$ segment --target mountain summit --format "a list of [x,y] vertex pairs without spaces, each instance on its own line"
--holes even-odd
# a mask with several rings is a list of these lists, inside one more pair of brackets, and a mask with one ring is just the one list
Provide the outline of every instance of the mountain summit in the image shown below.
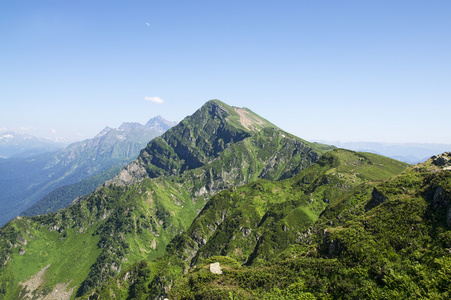
[[[232,107],[218,100],[211,100],[206,103],[192,115],[187,117],[160,137],[154,139],[141,152],[138,159],[124,169],[113,181],[117,184],[130,184],[147,177],[153,178],[161,176],[174,175],[179,175],[188,170],[198,168],[215,159],[226,149],[267,129],[266,134],[274,135],[281,139],[287,138],[285,142],[289,141],[301,152],[301,148],[312,150],[310,160],[314,161],[319,158],[316,153],[322,153],[327,147],[309,143],[282,131],[278,127],[246,108]],[[266,136],[258,142],[265,141]]]
[[17,218],[0,229],[0,299],[55,298],[61,293],[82,299],[257,299],[368,299],[403,299],[420,298],[449,299],[451,232],[451,153],[446,153],[433,157],[425,163],[413,166],[375,154],[355,152],[307,142],[284,131],[247,109],[232,107],[213,99],[161,136],[151,140],[138,156],[113,179],[71,206],[54,213],[30,218]]
[[176,123],[178,122],[170,121],[169,121],[165,119],[160,115],[150,119],[145,125],[146,127],[151,128],[158,129],[162,131],[165,131],[178,124]]
[[[154,259],[164,255],[166,246],[172,238],[187,229],[212,195],[220,191],[261,179],[277,180],[290,177],[316,162],[321,155],[332,148],[324,145],[309,143],[281,130],[268,121],[245,108],[232,107],[218,100],[212,100],[160,136],[150,141],[135,160],[125,167],[115,178],[71,206],[52,214],[29,218],[15,219],[0,230],[0,249],[4,255],[0,257],[0,280],[10,287],[4,289],[4,299],[10,299],[25,288],[23,295],[45,295],[66,283],[66,292],[79,296],[88,295],[98,286],[125,268],[142,259]],[[27,279],[38,273],[50,278],[37,287],[27,285]],[[26,272],[19,274],[12,272],[23,268]],[[74,259],[77,263],[74,269]]]

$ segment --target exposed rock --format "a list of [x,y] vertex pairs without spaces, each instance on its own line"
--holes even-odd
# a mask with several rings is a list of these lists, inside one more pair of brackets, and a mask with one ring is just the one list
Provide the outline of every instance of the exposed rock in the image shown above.
[[38,273],[31,277],[28,281],[24,282],[19,282],[19,284],[23,286],[25,288],[26,292],[26,297],[31,296],[28,298],[31,298],[33,292],[37,290],[44,284],[45,274],[46,270],[50,267],[50,264],[49,264],[38,272]]
[[251,119],[247,110],[243,108],[234,108],[234,109],[238,114],[240,117],[240,123],[249,130],[255,131],[256,130],[256,126],[254,125],[258,125],[260,126],[264,125],[264,122],[262,120],[256,119]]
[[61,300],[69,300],[76,287],[72,287],[71,289],[68,289],[68,284],[69,286],[70,282],[66,283],[59,283],[57,284],[52,292],[43,298],[45,300],[52,300],[56,299]]
[[118,267],[114,262],[111,266],[111,269],[118,273],[120,272],[121,268],[120,264]]
[[70,204],[70,206],[71,206],[81,201],[84,197],[83,196],[79,196],[75,198]]
[[141,180],[146,177],[147,177],[147,173],[144,167],[140,165],[136,160],[128,165],[113,179],[107,182],[106,185],[108,186],[116,184],[119,186],[123,186],[132,184]]
[[442,167],[445,169],[449,169],[450,166],[451,168],[451,152],[443,152],[445,153],[436,156],[432,156],[431,159],[432,159],[432,163],[437,166]]
[[243,238],[244,238],[251,234],[252,230],[249,228],[245,228],[241,227],[240,230],[241,230],[243,234]]
[[54,224],[56,225],[50,227],[49,229],[50,233],[52,231],[58,231],[60,227],[59,228],[58,224]]
[[151,243],[151,248],[155,250],[157,245],[156,239],[154,238]]
[[23,235],[19,234],[18,237],[18,241],[24,246],[26,246],[28,242]]
[[210,266],[210,271],[215,274],[222,274],[222,268],[220,267],[220,263],[218,262],[214,263],[211,263]]
[[441,156],[437,158],[432,162],[436,165],[439,166],[445,166],[448,162],[449,160],[446,158],[442,156]]
[[201,187],[198,191],[195,192],[195,196],[199,197],[200,196],[204,196],[208,194],[208,192],[205,186]]

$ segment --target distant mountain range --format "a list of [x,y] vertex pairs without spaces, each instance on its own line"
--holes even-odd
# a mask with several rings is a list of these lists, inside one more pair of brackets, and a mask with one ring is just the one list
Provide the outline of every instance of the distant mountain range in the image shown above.
[[[116,167],[121,167],[133,160],[151,139],[162,134],[177,123],[168,121],[159,116],[152,119],[145,125],[137,123],[124,123],[117,129],[107,127],[92,139],[74,143],[59,151],[24,158],[18,157],[0,160],[0,205],[4,208],[0,213],[0,226],[30,207],[42,198],[56,189],[68,186],[64,192],[60,190],[58,199],[43,200],[52,202],[50,206],[41,202],[26,212],[27,215],[47,212],[68,204],[78,196],[91,192],[96,185],[113,177],[115,173],[107,170]],[[83,187],[78,186],[76,190],[69,186],[84,180]],[[107,173],[87,181],[85,180],[90,177],[105,172]],[[60,197],[63,193],[66,197]]]
[[27,157],[36,155],[48,152],[51,152],[63,149],[68,144],[58,143],[47,139],[35,137],[31,135],[12,132],[0,132],[0,158],[19,157]]
[[359,151],[370,152],[378,154],[402,161],[411,164],[417,164],[425,161],[431,156],[440,154],[444,152],[451,151],[451,144],[445,144],[411,143],[389,143],[367,142],[351,142],[327,141],[317,140],[317,142],[323,143],[336,146],[336,147],[348,149],[355,151]]

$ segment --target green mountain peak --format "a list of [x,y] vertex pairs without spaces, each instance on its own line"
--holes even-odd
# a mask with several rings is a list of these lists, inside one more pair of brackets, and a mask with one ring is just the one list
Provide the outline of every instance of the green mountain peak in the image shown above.
[[[67,287],[66,292],[78,297],[86,297],[110,278],[141,260],[151,261],[163,256],[169,242],[188,228],[210,198],[218,192],[260,180],[278,180],[289,178],[315,163],[323,153],[332,147],[309,143],[283,131],[246,108],[231,107],[217,99],[206,103],[192,115],[187,117],[162,135],[150,141],[137,158],[120,172],[115,178],[72,205],[55,213],[29,218],[15,219],[0,229],[0,298],[13,299],[32,297],[42,298],[63,284]],[[40,273],[46,278],[40,284],[28,286],[27,282]]]
[[223,102],[215,99],[207,102],[204,106],[205,107],[213,108],[218,111],[222,112],[226,114],[226,118],[229,123],[247,131],[258,131],[264,128],[268,127],[275,128],[279,128],[267,120],[256,114],[248,108],[242,108],[238,107],[230,106]]
[[[122,171],[110,183],[122,185],[132,184],[148,177],[153,178],[161,176],[178,175],[188,170],[195,169],[200,167],[216,158],[227,148],[236,143],[246,139],[266,128],[280,130],[275,125],[246,108],[232,107],[219,100],[211,100],[207,102],[192,115],[188,116],[160,137],[152,140],[141,152],[139,157]],[[327,148],[308,143],[298,138],[289,136],[320,152]],[[290,134],[281,133],[282,137]]]

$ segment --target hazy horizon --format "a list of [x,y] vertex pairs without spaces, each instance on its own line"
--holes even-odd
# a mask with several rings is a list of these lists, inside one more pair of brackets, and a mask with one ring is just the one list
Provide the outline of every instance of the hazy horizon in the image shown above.
[[326,1],[318,2],[296,1],[231,1],[223,2],[201,1],[138,1],[131,3],[96,1],[61,2],[44,0],[3,3],[0,13],[2,38],[0,75],[2,108],[0,114],[0,132],[10,131],[48,138],[65,138],[73,141],[91,138],[107,126],[117,128],[124,122],[137,122],[144,124],[151,118],[159,115],[170,121],[180,121],[211,99],[219,99],[232,106],[247,107],[286,131],[307,140],[354,142],[419,143],[451,144],[451,136],[446,133],[451,124],[448,114],[451,109],[451,87],[449,80],[451,73],[451,20],[448,15],[451,5],[450,1]]

